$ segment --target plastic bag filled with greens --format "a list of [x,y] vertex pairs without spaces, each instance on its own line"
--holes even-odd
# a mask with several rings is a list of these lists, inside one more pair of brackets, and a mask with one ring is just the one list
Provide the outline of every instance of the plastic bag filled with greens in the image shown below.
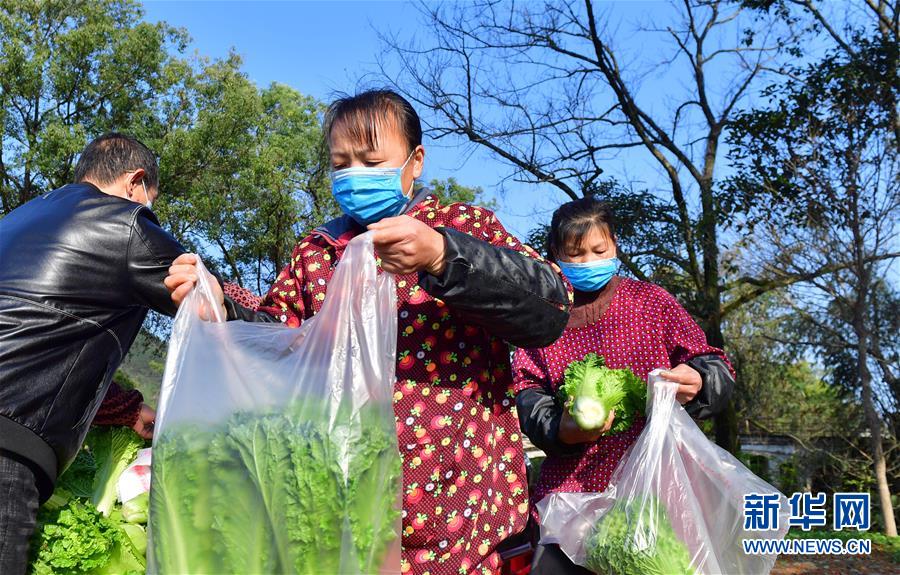
[[[750,471],[734,457],[711,442],[675,399],[677,384],[662,380],[656,372],[652,372],[648,384],[650,395],[647,424],[614,472],[607,490],[602,493],[553,493],[537,503],[541,526],[541,544],[558,544],[572,561],[597,573],[620,575],[659,575],[766,574],[772,569],[777,555],[747,555],[743,549],[743,539],[782,539],[787,532],[789,513],[786,497]],[[744,514],[745,495],[774,495],[774,513],[779,518],[778,527],[768,531],[747,531]]]
[[164,574],[201,573],[399,573],[401,471],[392,404],[396,338],[396,289],[392,275],[377,272],[370,233],[351,241],[333,276],[321,312],[295,330],[275,324],[203,321],[201,311],[214,309],[208,286],[201,284],[189,295],[176,316],[166,367],[153,452],[148,563],[152,572]]

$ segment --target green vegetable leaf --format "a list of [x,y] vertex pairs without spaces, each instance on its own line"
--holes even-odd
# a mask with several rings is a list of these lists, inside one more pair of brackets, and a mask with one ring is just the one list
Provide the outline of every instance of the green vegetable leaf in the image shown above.
[[575,361],[568,365],[565,371],[565,379],[559,390],[560,400],[578,425],[584,430],[596,430],[604,426],[611,410],[615,410],[613,425],[608,433],[619,433],[628,429],[633,423],[635,413],[644,414],[646,399],[646,385],[630,369],[610,369],[605,366],[605,359],[591,352],[585,356],[582,361]]
[[124,503],[121,510],[124,522],[136,524],[146,524],[148,519],[149,503],[149,492],[145,492]]
[[677,536],[669,520],[664,506],[652,494],[639,498],[619,501],[601,517],[585,544],[587,568],[598,573],[614,573],[618,575],[695,575],[690,553],[685,544]]
[[110,513],[117,500],[116,483],[119,477],[126,467],[136,459],[138,451],[144,447],[144,440],[130,428],[120,427],[98,427],[92,429],[86,441],[89,445],[96,464],[96,471],[93,481],[91,499],[97,509],[107,517]]
[[97,469],[94,457],[88,447],[84,446],[79,452],[74,460],[61,476],[57,482],[57,490],[61,488],[76,497],[91,498],[93,491],[93,483],[95,474]]
[[201,430],[194,426],[171,427],[158,437],[154,452],[150,519],[155,539],[152,552],[161,573],[212,573],[287,572],[298,573],[377,572],[389,544],[399,536],[397,529],[401,468],[392,421],[377,410],[364,409],[358,414],[338,413],[339,424],[333,426],[329,410],[307,399],[302,405],[289,405],[276,412],[238,412],[220,427]]

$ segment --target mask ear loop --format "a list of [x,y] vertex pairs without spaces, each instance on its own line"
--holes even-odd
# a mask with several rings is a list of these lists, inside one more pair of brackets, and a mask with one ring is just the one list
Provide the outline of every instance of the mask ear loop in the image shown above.
[[[415,153],[415,148],[409,155],[404,163],[400,168],[400,175],[402,180],[402,175],[403,171],[410,161]],[[403,194],[407,197],[411,199],[415,183],[415,178],[413,178],[408,193]]]

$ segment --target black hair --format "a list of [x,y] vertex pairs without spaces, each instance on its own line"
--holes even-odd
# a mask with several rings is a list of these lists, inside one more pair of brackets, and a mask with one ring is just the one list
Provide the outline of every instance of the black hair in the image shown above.
[[614,212],[608,204],[592,196],[589,196],[563,204],[554,212],[547,238],[547,251],[551,259],[555,261],[569,243],[582,237],[594,227],[605,229],[610,237],[615,241],[616,235],[615,229],[616,225]]
[[158,188],[158,169],[156,157],[148,147],[134,137],[119,133],[111,132],[98,137],[88,144],[82,153],[76,165],[74,174],[75,182],[82,182],[89,180],[102,184],[112,183],[126,172],[143,169],[145,173],[144,182],[148,189]]
[[422,130],[419,116],[407,100],[392,90],[380,89],[366,91],[353,96],[342,97],[331,103],[326,112],[323,132],[327,142],[330,138],[332,129],[337,125],[341,125],[357,143],[366,145],[368,149],[374,149],[377,143],[379,126],[396,125],[406,140],[409,153],[422,143]]

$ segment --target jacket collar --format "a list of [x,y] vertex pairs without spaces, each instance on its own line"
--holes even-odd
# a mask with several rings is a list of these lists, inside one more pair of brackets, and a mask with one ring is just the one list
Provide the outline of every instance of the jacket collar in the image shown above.
[[[312,234],[320,236],[330,244],[335,247],[344,247],[350,240],[366,231],[364,227],[358,223],[351,217],[343,213],[342,215],[329,221],[313,230]],[[427,199],[431,194],[430,190],[426,188],[422,188],[408,201],[401,214],[406,214],[412,211]]]

